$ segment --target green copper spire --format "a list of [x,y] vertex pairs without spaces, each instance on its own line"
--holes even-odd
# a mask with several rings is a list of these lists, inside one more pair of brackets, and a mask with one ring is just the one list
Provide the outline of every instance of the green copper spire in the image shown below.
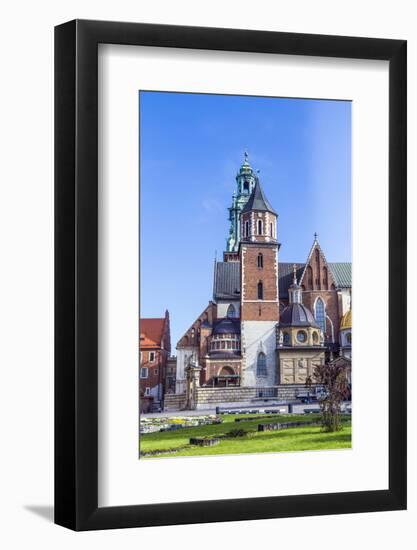
[[237,251],[239,246],[240,238],[240,214],[249,199],[257,181],[257,177],[248,160],[249,154],[245,151],[244,156],[244,160],[236,176],[236,180],[237,188],[232,197],[232,204],[229,208],[229,215],[230,227],[229,236],[227,240],[227,251]]

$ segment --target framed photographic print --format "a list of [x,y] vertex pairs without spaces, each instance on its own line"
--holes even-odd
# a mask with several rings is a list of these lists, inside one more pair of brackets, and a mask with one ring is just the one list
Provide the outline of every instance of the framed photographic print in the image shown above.
[[406,508],[406,41],[396,40],[94,21],[70,21],[55,29],[56,332],[55,391],[55,522],[75,530],[83,530],[393,510]]

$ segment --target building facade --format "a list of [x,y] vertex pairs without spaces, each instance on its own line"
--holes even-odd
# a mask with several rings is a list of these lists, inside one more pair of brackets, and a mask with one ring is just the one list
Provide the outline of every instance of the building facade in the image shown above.
[[166,310],[164,318],[144,318],[140,319],[140,334],[139,345],[140,357],[139,380],[140,408],[141,412],[147,412],[161,409],[163,405],[164,389],[166,382],[166,376],[167,362],[171,351],[169,314]]
[[246,152],[244,161],[236,177],[237,188],[232,197],[232,205],[229,209],[230,228],[222,261],[215,261],[212,298],[199,317],[193,322],[177,344],[176,394],[186,392],[188,371],[198,367],[200,387],[228,387],[232,386],[264,388],[304,383],[317,364],[332,360],[341,354],[342,317],[350,310],[351,292],[351,263],[329,263],[315,235],[305,263],[283,263],[279,261],[278,214],[267,200],[257,173],[252,170]]

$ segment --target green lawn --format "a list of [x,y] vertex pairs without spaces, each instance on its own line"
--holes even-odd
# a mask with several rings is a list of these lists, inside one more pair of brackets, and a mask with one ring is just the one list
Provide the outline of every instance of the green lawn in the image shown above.
[[[293,451],[351,448],[351,424],[347,422],[343,424],[343,428],[340,432],[330,433],[323,432],[320,426],[309,426],[294,428],[290,428],[278,431],[258,432],[257,427],[259,423],[264,423],[294,421],[312,421],[318,419],[318,415],[284,415],[280,414],[267,419],[259,419],[243,422],[234,422],[235,418],[246,415],[224,415],[222,424],[179,429],[175,431],[144,434],[140,435],[140,452],[174,449],[179,449],[174,453],[164,453],[143,458],[187,456],[200,456],[226,454]],[[230,431],[238,428],[249,432],[246,436],[237,438],[221,440],[218,445],[211,447],[189,446],[189,438],[221,435],[225,435]]]

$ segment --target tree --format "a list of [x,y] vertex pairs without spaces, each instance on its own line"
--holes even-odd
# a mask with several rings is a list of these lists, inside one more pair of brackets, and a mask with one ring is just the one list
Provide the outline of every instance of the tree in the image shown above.
[[320,401],[321,418],[323,427],[325,431],[332,432],[338,431],[342,429],[341,416],[341,402],[348,397],[350,391],[346,375],[345,365],[326,363],[315,367],[312,377],[307,377],[306,386],[310,388],[313,382],[324,387],[326,393]]

